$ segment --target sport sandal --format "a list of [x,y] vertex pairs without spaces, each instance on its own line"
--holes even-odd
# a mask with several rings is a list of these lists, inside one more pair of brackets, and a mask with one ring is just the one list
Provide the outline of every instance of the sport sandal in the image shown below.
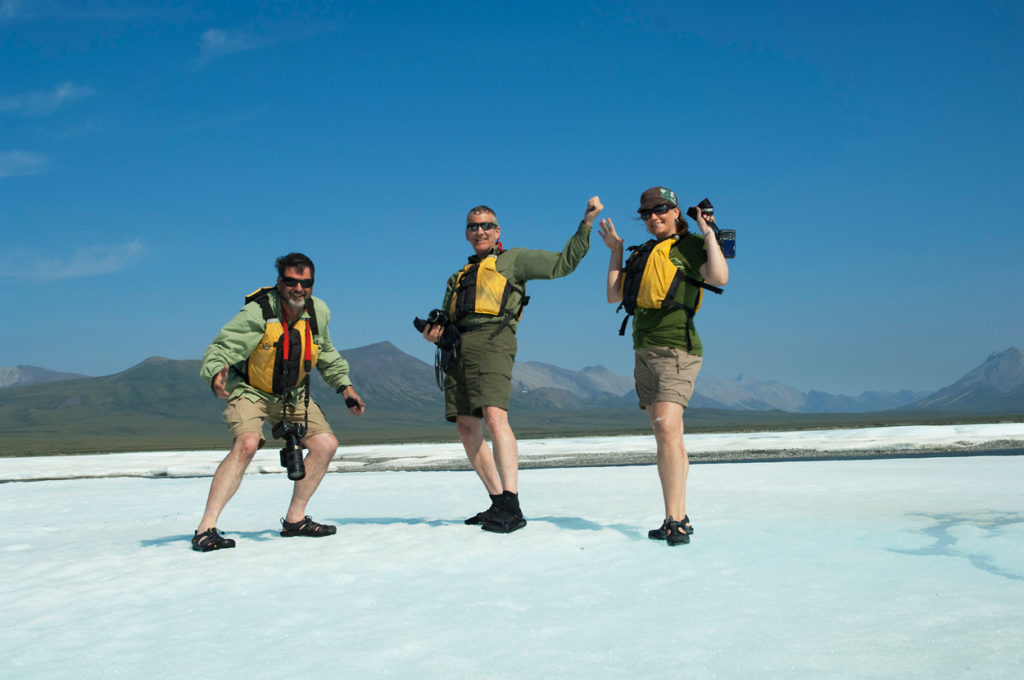
[[[650,530],[648,533],[648,537],[653,540],[666,540],[668,533],[668,520],[664,520],[660,528]],[[687,516],[685,516],[680,523],[682,529],[686,534],[691,535],[694,533],[694,529]]]
[[510,491],[504,491],[495,503],[497,507],[493,514],[481,524],[481,529],[495,533],[511,533],[524,527],[527,523],[522,514],[518,494]]
[[490,507],[465,520],[463,524],[470,525],[480,525],[495,518],[500,509],[502,497],[501,495],[490,495],[492,502]]
[[673,521],[673,519],[670,515],[667,522],[667,532],[666,541],[667,545],[672,546],[690,543],[690,537],[688,533],[684,530],[682,522]]
[[665,540],[668,534],[668,520],[666,519],[659,528],[653,529],[648,532],[648,538],[654,540]]
[[501,509],[489,519],[483,522],[481,529],[487,531],[495,533],[511,533],[526,526],[527,522],[521,513],[516,513],[507,509]]
[[192,539],[192,549],[195,551],[205,552],[235,547],[235,540],[225,537],[214,527],[211,528],[201,533],[197,531]]
[[283,529],[279,534],[283,537],[303,536],[316,537],[323,537],[335,534],[337,529],[336,526],[318,523],[313,520],[307,514],[303,519],[297,522],[293,523],[288,522],[282,518],[281,521]]

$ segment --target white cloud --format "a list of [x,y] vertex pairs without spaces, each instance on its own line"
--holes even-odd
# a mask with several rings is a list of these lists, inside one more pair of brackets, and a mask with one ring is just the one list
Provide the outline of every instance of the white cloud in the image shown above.
[[6,253],[0,263],[0,276],[13,276],[37,278],[43,280],[56,280],[72,278],[82,278],[106,274],[121,270],[133,264],[145,254],[147,247],[139,238],[126,243],[103,246],[89,246],[80,248],[66,258],[11,252]]
[[230,54],[260,49],[270,43],[266,38],[255,36],[239,31],[230,31],[219,29],[209,29],[203,33],[200,39],[200,64],[204,64],[216,58]]
[[8,152],[0,152],[0,178],[8,177],[34,175],[43,172],[48,169],[50,160],[49,156],[35,152],[21,151],[10,151]]
[[92,95],[96,92],[91,87],[78,85],[71,82],[59,83],[52,91],[39,91],[20,94],[0,98],[0,113],[8,112],[27,117],[50,115],[66,104]]
[[61,0],[0,0],[0,24],[18,22],[24,23],[51,20],[70,20],[126,21],[142,17],[164,16],[179,11],[175,9],[141,6],[136,3],[117,1],[109,3],[93,0],[86,2],[69,2]]

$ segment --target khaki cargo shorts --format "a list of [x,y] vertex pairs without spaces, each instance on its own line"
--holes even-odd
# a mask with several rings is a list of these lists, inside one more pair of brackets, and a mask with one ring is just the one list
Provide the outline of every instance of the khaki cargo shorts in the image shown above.
[[511,392],[511,376],[517,349],[515,333],[506,325],[494,339],[489,339],[495,328],[485,326],[462,334],[459,355],[445,382],[445,418],[453,423],[459,415],[482,418],[484,405],[498,407],[507,411]]
[[635,353],[634,380],[641,410],[656,402],[668,402],[681,404],[685,409],[694,391],[694,383],[702,365],[702,357],[690,354],[681,349],[666,347],[638,348]]
[[[261,447],[266,441],[263,435],[263,424],[268,419],[273,426],[284,419],[284,403],[261,400],[253,402],[244,396],[239,396],[229,400],[222,417],[235,438],[243,433],[256,432],[261,434]],[[308,425],[306,438],[324,433],[333,433],[322,410],[315,401],[310,401]],[[300,400],[293,410],[290,406],[287,413],[289,421],[297,423],[305,423],[305,404]]]

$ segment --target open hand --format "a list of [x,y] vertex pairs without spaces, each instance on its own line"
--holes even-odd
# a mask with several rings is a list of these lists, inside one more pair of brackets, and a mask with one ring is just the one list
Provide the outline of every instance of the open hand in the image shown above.
[[622,248],[624,240],[617,233],[611,219],[605,218],[600,221],[599,233],[606,246],[613,250]]

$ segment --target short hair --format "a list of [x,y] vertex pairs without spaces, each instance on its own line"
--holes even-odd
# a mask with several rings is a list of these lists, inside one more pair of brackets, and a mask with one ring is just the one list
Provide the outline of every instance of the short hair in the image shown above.
[[485,205],[479,205],[474,207],[468,212],[467,216],[467,220],[471,216],[487,213],[491,215],[497,220],[496,212],[491,208]]
[[279,276],[283,277],[286,269],[291,268],[303,269],[308,268],[311,276],[315,276],[315,268],[311,259],[302,253],[293,252],[277,258],[275,263],[277,270]]

